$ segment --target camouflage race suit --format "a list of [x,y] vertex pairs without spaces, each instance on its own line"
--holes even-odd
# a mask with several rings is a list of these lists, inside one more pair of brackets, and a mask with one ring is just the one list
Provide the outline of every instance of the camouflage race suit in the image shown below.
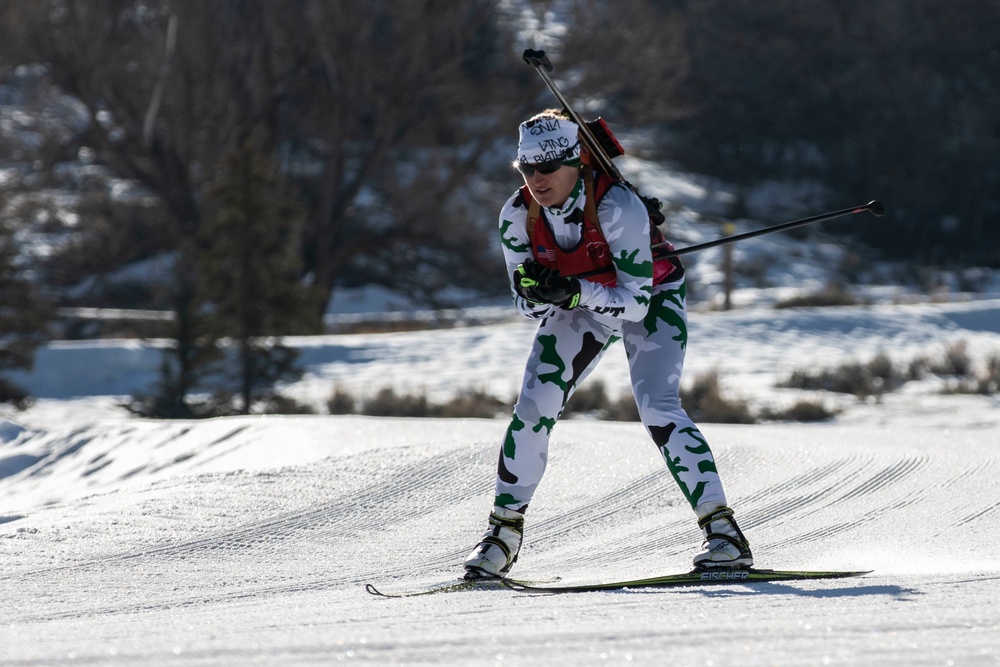
[[[549,437],[569,397],[595,367],[608,348],[621,338],[629,361],[632,388],[643,423],[692,509],[706,503],[726,504],[726,499],[709,445],[681,406],[679,388],[687,341],[684,279],[653,287],[648,215],[641,201],[622,186],[612,187],[601,201],[597,213],[615,263],[617,282],[613,288],[581,280],[581,305],[571,311],[544,304],[532,304],[514,293],[516,308],[527,317],[540,319],[525,371],[519,398],[500,450],[495,505],[521,511],[529,504],[546,467]],[[507,201],[501,214],[500,225],[508,277],[518,265],[532,255],[526,229],[526,209],[519,194]],[[547,208],[539,224],[548,224],[560,246],[567,249],[579,240],[579,217],[586,193],[578,186],[561,212]]]

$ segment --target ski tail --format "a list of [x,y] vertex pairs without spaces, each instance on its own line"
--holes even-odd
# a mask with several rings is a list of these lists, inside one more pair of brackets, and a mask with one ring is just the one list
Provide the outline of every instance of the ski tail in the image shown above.
[[490,590],[520,587],[543,587],[557,583],[561,579],[558,577],[539,580],[524,580],[504,578],[493,576],[481,576],[468,579],[450,580],[421,587],[403,590],[383,590],[370,583],[365,584],[365,590],[372,595],[385,598],[402,598],[463,591],[482,590]]

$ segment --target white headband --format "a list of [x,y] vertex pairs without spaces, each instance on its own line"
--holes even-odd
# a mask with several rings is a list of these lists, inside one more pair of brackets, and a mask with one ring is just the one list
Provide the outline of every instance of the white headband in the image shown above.
[[555,159],[568,160],[580,157],[579,128],[573,121],[563,118],[542,117],[523,122],[519,127],[519,140],[517,161],[523,163],[537,163]]

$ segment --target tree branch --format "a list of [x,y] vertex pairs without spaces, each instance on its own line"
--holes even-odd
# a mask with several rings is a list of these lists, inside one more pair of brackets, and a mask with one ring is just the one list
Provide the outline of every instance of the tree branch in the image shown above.
[[172,13],[168,21],[163,60],[150,102],[144,118],[142,134],[144,143],[147,148],[152,146],[155,121],[161,107],[166,80],[169,74],[177,41],[178,18],[176,13]]

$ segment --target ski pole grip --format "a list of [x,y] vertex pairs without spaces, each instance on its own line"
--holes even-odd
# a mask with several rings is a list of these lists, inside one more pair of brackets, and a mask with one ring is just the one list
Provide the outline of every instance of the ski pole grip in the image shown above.
[[523,54],[524,61],[529,65],[535,68],[544,68],[546,72],[551,72],[554,68],[543,50],[526,49]]

